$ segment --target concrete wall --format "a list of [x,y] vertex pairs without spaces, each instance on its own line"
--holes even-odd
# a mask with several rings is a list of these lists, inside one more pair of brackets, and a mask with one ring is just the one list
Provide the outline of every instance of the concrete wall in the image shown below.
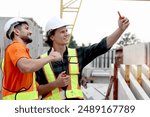
[[129,64],[127,65],[134,64],[139,65],[147,63],[146,62],[146,44],[144,43],[139,43],[139,44],[127,46],[123,47],[123,64]]

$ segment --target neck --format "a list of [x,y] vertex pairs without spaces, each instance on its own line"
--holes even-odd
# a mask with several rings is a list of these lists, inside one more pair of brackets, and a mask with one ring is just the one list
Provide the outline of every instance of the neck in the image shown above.
[[60,46],[56,45],[53,45],[54,50],[58,52],[60,52],[61,56],[63,56],[63,55],[66,50],[66,45],[61,45],[63,46],[58,45]]
[[13,42],[15,40],[25,45],[26,46],[28,44],[26,43],[21,39],[22,38],[14,37]]

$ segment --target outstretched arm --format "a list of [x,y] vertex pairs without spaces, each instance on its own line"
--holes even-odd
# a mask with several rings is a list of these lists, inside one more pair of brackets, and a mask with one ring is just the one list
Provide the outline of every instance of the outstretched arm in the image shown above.
[[50,55],[44,58],[38,59],[34,59],[20,58],[17,63],[17,66],[22,73],[33,72],[37,71],[38,70],[44,66],[46,64],[53,61],[61,60],[62,58],[63,57],[59,54],[61,53],[55,52],[54,51],[50,53]]
[[107,37],[107,48],[109,48],[113,46],[113,45],[119,38],[125,30],[126,30],[130,23],[129,22],[128,18],[121,16],[119,16],[118,25],[118,27],[115,32],[114,32],[110,35]]

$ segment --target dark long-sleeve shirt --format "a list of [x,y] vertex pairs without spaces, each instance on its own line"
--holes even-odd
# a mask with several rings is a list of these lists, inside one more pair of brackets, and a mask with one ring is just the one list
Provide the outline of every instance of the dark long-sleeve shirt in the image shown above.
[[[77,50],[77,54],[79,65],[79,72],[80,70],[79,78],[79,82],[81,78],[81,75],[83,68],[98,56],[103,54],[107,52],[110,48],[107,48],[107,46],[106,37],[103,39],[102,39],[99,43],[91,45],[92,46],[84,47],[80,47],[75,50]],[[63,57],[63,61],[52,62],[53,71],[56,77],[57,78],[59,74],[63,71],[67,71],[65,72],[68,73],[68,51],[66,48],[66,52],[65,50]],[[44,69],[40,69],[40,70],[36,72],[37,77],[36,79],[39,84],[40,85],[47,84],[48,82],[45,77],[43,70]],[[51,48],[48,52],[48,55],[51,50]],[[67,87],[63,87],[64,91],[66,88]],[[80,82],[79,83],[80,85]]]

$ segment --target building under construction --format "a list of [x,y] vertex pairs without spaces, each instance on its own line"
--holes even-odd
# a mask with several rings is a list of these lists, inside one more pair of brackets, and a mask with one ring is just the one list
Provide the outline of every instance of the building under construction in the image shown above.
[[[100,56],[95,59],[83,69],[83,77],[86,77],[88,80],[87,88],[82,88],[84,95],[85,99],[88,100],[101,100],[105,99],[114,100],[149,100],[150,98],[150,43],[139,43],[141,44],[132,45],[117,49],[114,49],[109,51],[103,55]],[[41,27],[31,18],[27,18],[27,19],[30,23],[32,28],[33,36],[32,34],[33,41],[29,46],[32,57],[35,58],[46,51],[46,47],[43,46],[43,32]],[[72,34],[81,4],[82,0],[70,0],[66,2],[64,1],[66,0],[61,0],[61,10],[60,17],[64,19],[65,19],[66,13],[70,13],[74,14],[74,19],[70,25],[70,34]],[[6,17],[1,17],[0,20],[0,61],[2,61],[3,56],[5,47],[10,43],[9,40],[4,37],[4,34],[3,29],[5,22],[10,18]],[[2,73],[0,73],[0,90],[1,92],[2,82]],[[76,5],[72,5],[77,2],[79,3]]]
[[92,61],[90,65],[84,69],[84,75],[88,77],[88,78],[93,82],[88,84],[88,88],[87,89],[83,88],[86,99],[99,99],[120,100],[149,100],[150,98],[150,66],[149,68],[150,62],[150,43],[139,43],[141,44],[131,45],[121,48],[115,50],[111,50],[107,53],[103,55],[98,57],[93,61]]

